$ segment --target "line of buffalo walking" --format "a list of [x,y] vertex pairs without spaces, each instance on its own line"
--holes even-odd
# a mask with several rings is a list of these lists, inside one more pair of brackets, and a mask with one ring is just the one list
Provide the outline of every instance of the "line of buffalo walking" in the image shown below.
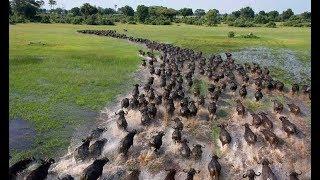
[[[242,100],[246,98],[248,93],[247,88],[252,83],[255,88],[254,96],[256,101],[260,101],[264,96],[262,90],[264,89],[269,93],[276,91],[286,93],[284,83],[272,78],[267,67],[261,67],[255,63],[236,64],[230,53],[225,53],[227,59],[223,60],[220,55],[213,55],[208,58],[204,57],[202,52],[196,52],[190,49],[178,47],[170,44],[160,43],[146,39],[133,37],[118,33],[114,30],[78,30],[79,33],[91,34],[129,40],[146,46],[150,51],[146,52],[139,50],[139,54],[147,57],[142,60],[142,66],[148,68],[151,76],[144,85],[135,84],[130,98],[124,98],[121,102],[121,108],[117,113],[116,123],[119,130],[127,132],[126,136],[121,140],[118,149],[118,153],[127,156],[133,144],[135,136],[140,132],[135,129],[129,130],[126,116],[129,111],[139,111],[141,115],[141,126],[148,126],[154,122],[160,106],[164,106],[165,112],[172,123],[173,132],[171,136],[174,143],[180,144],[180,156],[187,159],[192,158],[196,160],[201,159],[203,144],[194,144],[192,149],[188,146],[189,141],[181,135],[184,125],[180,118],[190,119],[196,117],[200,109],[205,110],[209,113],[209,121],[214,121],[218,108],[217,101],[227,88],[236,95],[240,95],[235,100],[236,105],[235,109],[239,117],[245,117],[247,112],[252,116],[252,123],[243,123],[245,131],[243,137],[249,146],[254,146],[257,141],[257,136],[249,127],[259,128],[262,135],[270,145],[276,147],[280,142],[279,138],[273,131],[274,124],[265,111],[254,112],[243,105]],[[103,149],[108,140],[104,138],[100,139],[101,134],[108,129],[98,128],[91,132],[91,135],[84,139],[82,144],[75,149],[74,156],[77,162],[85,161],[89,159],[95,159],[92,164],[85,168],[81,176],[81,180],[98,179],[102,174],[104,165],[110,161],[107,157],[100,158]],[[251,168],[244,172],[243,178],[253,179],[257,176],[262,176],[262,179],[277,179],[270,165],[269,159],[265,158],[260,161],[262,166],[262,172],[255,173]],[[54,163],[54,159],[42,160],[40,166],[28,174],[26,179],[43,179],[47,177],[50,165]],[[207,169],[210,175],[209,179],[219,179],[222,167],[216,154],[212,154]],[[12,165],[9,170],[10,179],[14,179],[21,172],[27,168],[30,163],[35,162],[34,158],[27,158]],[[285,116],[280,116],[279,119],[282,123],[282,130],[289,136],[298,134],[298,127]],[[208,89],[208,96],[202,95],[199,88],[193,88],[195,77],[208,77],[210,83]],[[228,131],[228,123],[218,125],[220,132],[219,138],[223,147],[230,144],[233,139]],[[291,95],[296,96],[304,95],[311,99],[311,88],[308,84],[301,87],[297,84],[293,84],[291,88]],[[162,145],[163,131],[159,131],[147,144],[157,153]],[[274,112],[281,114],[286,106],[275,99],[272,104]],[[298,105],[291,103],[286,104],[290,112],[297,116],[302,113]],[[191,180],[200,171],[193,168],[183,170],[187,175],[186,179]],[[133,169],[124,179],[139,179],[140,169]],[[182,169],[167,169],[166,180],[175,179],[176,173]],[[290,180],[298,179],[299,173],[293,171],[288,174]],[[68,180],[74,179],[69,174],[59,179]],[[160,80],[159,89],[156,88],[155,76]],[[154,50],[162,53],[158,59],[154,54]],[[192,89],[192,94],[187,93]],[[178,102],[178,107],[174,104]]]

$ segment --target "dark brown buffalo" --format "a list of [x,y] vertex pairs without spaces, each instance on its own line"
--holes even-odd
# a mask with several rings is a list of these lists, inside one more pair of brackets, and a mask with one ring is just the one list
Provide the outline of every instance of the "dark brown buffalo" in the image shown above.
[[214,154],[211,159],[211,160],[208,165],[208,170],[210,174],[211,179],[214,180],[219,180],[219,178],[221,170],[221,166],[219,162],[218,161],[219,157]]
[[16,177],[18,174],[19,173],[26,169],[31,163],[35,160],[33,156],[32,158],[27,158],[19,161],[12,165],[9,169],[9,179],[11,180],[16,179]]
[[302,172],[298,173],[294,171],[290,173],[289,176],[289,180],[299,180],[298,177],[298,176],[302,174]]
[[[270,162],[266,159],[263,159],[262,162],[262,179],[265,180],[277,180],[276,176],[275,175],[272,171],[270,167],[269,166]],[[259,162],[258,164],[260,164]]]
[[299,92],[299,85],[297,84],[293,84],[291,90],[293,95],[294,94],[295,94]]
[[187,173],[187,177],[186,180],[193,180],[194,176],[196,173],[200,173],[200,170],[196,171],[195,169],[191,168],[189,170],[183,169],[183,172]]
[[255,97],[256,101],[260,101],[258,100],[262,99],[263,95],[261,91],[263,89],[260,88],[259,87],[255,93]]
[[237,90],[237,85],[233,80],[230,84],[230,90],[234,92]]
[[255,170],[249,169],[251,170],[247,170],[247,171],[244,175],[243,173],[243,178],[249,177],[247,178],[250,180],[254,180],[255,175],[256,176],[260,176],[261,175],[260,171],[259,174],[257,174],[253,171]]
[[89,147],[89,153],[91,158],[96,158],[101,155],[104,145],[107,143],[107,139],[103,138],[105,139],[98,140]]
[[90,141],[93,139],[90,137],[87,138],[82,140],[83,143],[77,148],[76,149],[74,153],[74,157],[76,161],[82,160],[83,161],[88,157],[89,153],[89,147]]
[[118,150],[120,154],[121,153],[125,155],[127,155],[129,148],[133,145],[133,141],[134,137],[137,133],[137,131],[135,130],[133,130],[127,134],[120,142],[120,145]]
[[129,107],[129,99],[128,98],[124,98],[121,102],[121,108],[125,108]]
[[128,125],[128,124],[125,118],[125,112],[122,110],[121,110],[117,113],[114,114],[119,115],[118,119],[116,120],[117,126],[120,130],[121,129],[126,130]]
[[273,100],[273,104],[274,102],[273,107],[273,108],[276,113],[281,113],[283,110],[283,104],[276,100]]
[[266,113],[262,112],[257,113],[260,115],[262,122],[263,126],[267,129],[273,129],[273,125],[272,121],[268,118]]
[[181,130],[176,127],[174,127],[174,130],[172,134],[172,138],[175,143],[180,142],[181,142]]
[[71,175],[67,174],[68,175],[64,175],[61,179],[60,177],[59,180],[74,180],[74,179]]
[[26,178],[26,180],[42,180],[46,179],[47,175],[48,175],[48,171],[51,165],[55,162],[54,159],[51,158],[51,159],[44,161],[43,159],[41,165],[34,170],[29,173]]
[[297,128],[296,125],[290,122],[286,117],[282,116],[278,118],[281,120],[282,124],[282,128],[287,134],[287,136],[289,136],[293,134],[297,134],[298,130],[297,132]]
[[153,147],[156,149],[153,151],[157,152],[160,148],[162,144],[162,137],[164,136],[164,132],[162,131],[160,131],[157,135],[152,138],[152,141],[149,142],[149,146]]
[[181,156],[185,158],[189,158],[191,153],[191,151],[188,145],[188,143],[189,141],[185,139],[183,139],[182,141],[181,139],[181,143],[180,152]]
[[290,112],[294,113],[295,115],[299,115],[301,112],[300,108],[298,108],[300,107],[292,103],[289,104],[287,104],[290,110]]
[[236,108],[237,114],[240,115],[244,116],[245,112],[245,108],[239,99],[237,99],[236,102],[237,103]]
[[256,114],[252,112],[250,113],[252,117],[252,125],[256,128],[258,128],[261,124],[262,126],[262,121],[260,117]]
[[279,143],[279,139],[274,133],[269,130],[265,129],[264,129],[260,131],[264,136],[265,140],[268,142],[270,143],[268,144],[275,146]]
[[197,145],[194,145],[192,150],[192,154],[194,158],[194,159],[199,160],[197,159],[201,159],[202,153],[202,151],[203,153],[202,148],[205,147],[199,144],[195,144]]
[[108,158],[104,158],[102,159],[98,159],[96,160],[90,165],[86,168],[85,168],[81,177],[80,176],[80,180],[96,180],[101,176],[103,171],[103,167],[109,160]]
[[229,144],[231,141],[231,137],[230,135],[225,128],[225,125],[222,124],[217,126],[220,127],[220,131],[219,138],[222,144],[223,147],[225,144]]
[[255,144],[257,140],[257,136],[254,134],[250,128],[248,123],[246,123],[242,126],[245,126],[245,130],[244,137],[245,141],[250,145],[251,145]]
[[177,171],[175,169],[171,169],[167,170],[166,168],[166,171],[169,171],[164,180],[175,180],[175,175]]

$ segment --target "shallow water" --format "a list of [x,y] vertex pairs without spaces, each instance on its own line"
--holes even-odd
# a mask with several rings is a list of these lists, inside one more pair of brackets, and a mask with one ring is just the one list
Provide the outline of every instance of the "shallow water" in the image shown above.
[[16,119],[18,118],[10,120],[9,121],[9,149],[12,150],[17,150],[22,151],[20,150],[25,150],[31,147],[34,141],[36,134],[35,130],[32,124],[31,125],[28,121],[21,119]]
[[[222,167],[221,175],[221,179],[242,179],[242,174],[249,169],[253,169],[257,172],[261,172],[261,165],[257,164],[266,156],[271,162],[270,167],[279,179],[283,179],[287,178],[286,174],[293,170],[302,172],[301,179],[310,179],[311,166],[310,145],[311,143],[310,124],[306,123],[305,119],[310,116],[310,109],[304,104],[309,100],[302,95],[298,97],[293,97],[285,94],[286,102],[300,102],[301,108],[304,115],[300,117],[295,116],[288,112],[287,107],[281,115],[287,116],[291,122],[295,123],[303,135],[295,136],[288,138],[282,129],[282,125],[279,119],[280,115],[273,112],[272,107],[268,107],[264,111],[268,113],[268,117],[274,124],[274,133],[284,141],[284,145],[274,148],[267,143],[260,132],[261,128],[250,127],[253,132],[257,135],[258,139],[257,143],[253,146],[248,146],[243,137],[244,131],[242,124],[247,123],[251,124],[252,118],[248,113],[244,118],[237,115],[232,101],[237,93],[233,93],[227,90],[221,97],[218,102],[218,109],[222,108],[227,111],[228,116],[224,118],[214,119],[213,123],[207,120],[208,113],[206,109],[199,109],[199,113],[197,117],[188,119],[181,118],[184,125],[181,137],[189,140],[188,145],[192,151],[193,145],[198,144],[205,145],[201,160],[196,161],[191,157],[188,159],[181,157],[179,143],[174,143],[171,138],[172,131],[171,124],[161,105],[158,109],[158,114],[154,123],[146,127],[140,125],[140,120],[141,116],[139,111],[130,110],[126,116],[128,124],[129,130],[136,129],[140,132],[135,136],[133,144],[129,151],[128,158],[118,155],[117,150],[120,140],[127,134],[123,131],[118,129],[115,122],[117,116],[113,113],[120,109],[120,103],[109,106],[102,110],[99,117],[100,121],[99,127],[106,127],[108,130],[102,134],[101,138],[107,138],[108,140],[103,150],[101,157],[108,157],[111,161],[105,165],[101,179],[120,179],[128,173],[131,168],[138,168],[141,170],[140,179],[164,179],[167,173],[165,169],[174,168],[178,170],[175,179],[181,180],[186,178],[186,174],[183,169],[193,168],[201,172],[195,175],[194,179],[209,179],[209,174],[207,166],[211,159],[212,153],[220,151],[220,157],[219,161]],[[73,155],[74,148],[80,145],[79,139],[78,143],[69,148],[69,153],[52,166],[51,170],[57,177],[68,173],[77,179],[81,177],[82,171],[94,160],[90,160],[83,162],[75,162]],[[227,122],[228,126],[226,128],[232,138],[231,144],[222,147],[220,140],[213,140],[211,135],[213,125],[222,122]],[[164,131],[163,143],[160,149],[159,153],[155,153],[147,144],[158,131]],[[283,95],[276,92],[269,94],[263,89],[264,97],[261,101],[270,104],[271,99],[278,95]],[[148,69],[142,69],[138,73],[139,80],[144,83],[149,75]],[[254,101],[254,85],[249,85],[248,92],[247,101]],[[159,79],[155,77],[155,90],[161,92],[162,90],[158,88]],[[119,103],[122,98],[131,96],[129,94],[118,97]],[[179,105],[176,104],[175,115],[179,110]],[[139,89],[143,92],[142,88]]]

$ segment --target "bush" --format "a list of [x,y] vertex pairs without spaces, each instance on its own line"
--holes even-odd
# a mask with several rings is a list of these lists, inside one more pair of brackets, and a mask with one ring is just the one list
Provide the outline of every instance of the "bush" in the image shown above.
[[231,32],[228,32],[228,37],[230,38],[234,38],[235,37],[235,33],[233,31],[229,31]]
[[244,38],[260,38],[252,33],[250,33],[246,35],[242,35],[239,37]]
[[300,19],[298,20],[290,20],[284,23],[283,22],[283,26],[287,26],[300,27],[311,27],[311,23],[309,22],[304,21]]
[[157,16],[151,16],[153,17],[149,17],[145,22],[145,24],[158,25],[171,25],[171,23],[170,19],[167,18],[163,16],[155,17]]
[[88,16],[85,20],[85,24],[90,25],[98,25],[99,24],[95,15],[92,15]]
[[99,16],[97,23],[100,25],[115,25],[113,21],[110,20],[105,17]]
[[229,24],[229,26],[242,27],[253,27],[255,26],[254,23],[244,18],[238,18],[233,22],[229,22],[228,26]]
[[80,16],[75,16],[75,17],[71,19],[71,23],[74,24],[82,24],[83,22],[83,18]]
[[276,28],[276,23],[274,22],[270,22],[266,24],[266,27],[272,28]]
[[51,23],[51,19],[49,15],[42,15],[41,17],[41,21],[39,22],[44,23]]
[[15,14],[14,13],[11,17],[10,15],[10,21],[8,21],[12,24],[21,23],[25,23],[29,22],[27,19],[19,15]]

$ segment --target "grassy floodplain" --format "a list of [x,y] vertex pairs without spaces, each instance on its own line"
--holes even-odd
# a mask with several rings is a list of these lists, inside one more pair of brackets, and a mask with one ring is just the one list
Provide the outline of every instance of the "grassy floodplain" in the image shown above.
[[[99,26],[56,24],[19,24],[10,26],[9,49],[9,77],[10,119],[19,118],[29,121],[34,125],[37,133],[35,143],[28,151],[10,152],[13,157],[12,162],[26,155],[45,156],[53,156],[61,153],[67,146],[75,128],[88,123],[94,123],[96,115],[106,104],[112,102],[119,93],[127,92],[129,86],[134,83],[130,75],[136,70],[140,62],[137,52],[141,47],[134,45],[123,40],[80,34],[75,31],[79,29],[114,29],[124,33],[123,29],[128,29],[127,34],[137,37],[142,37],[163,42],[172,43],[208,53],[214,53],[237,50],[249,47],[268,47],[274,49],[288,49],[297,53],[301,62],[310,63],[310,51],[311,37],[310,28],[281,27],[273,28],[256,27],[252,28],[240,28],[224,26],[212,27],[185,25],[157,26],[117,24],[117,26]],[[253,33],[261,38],[257,39],[231,38],[226,37],[229,31],[235,31],[235,35]]]

